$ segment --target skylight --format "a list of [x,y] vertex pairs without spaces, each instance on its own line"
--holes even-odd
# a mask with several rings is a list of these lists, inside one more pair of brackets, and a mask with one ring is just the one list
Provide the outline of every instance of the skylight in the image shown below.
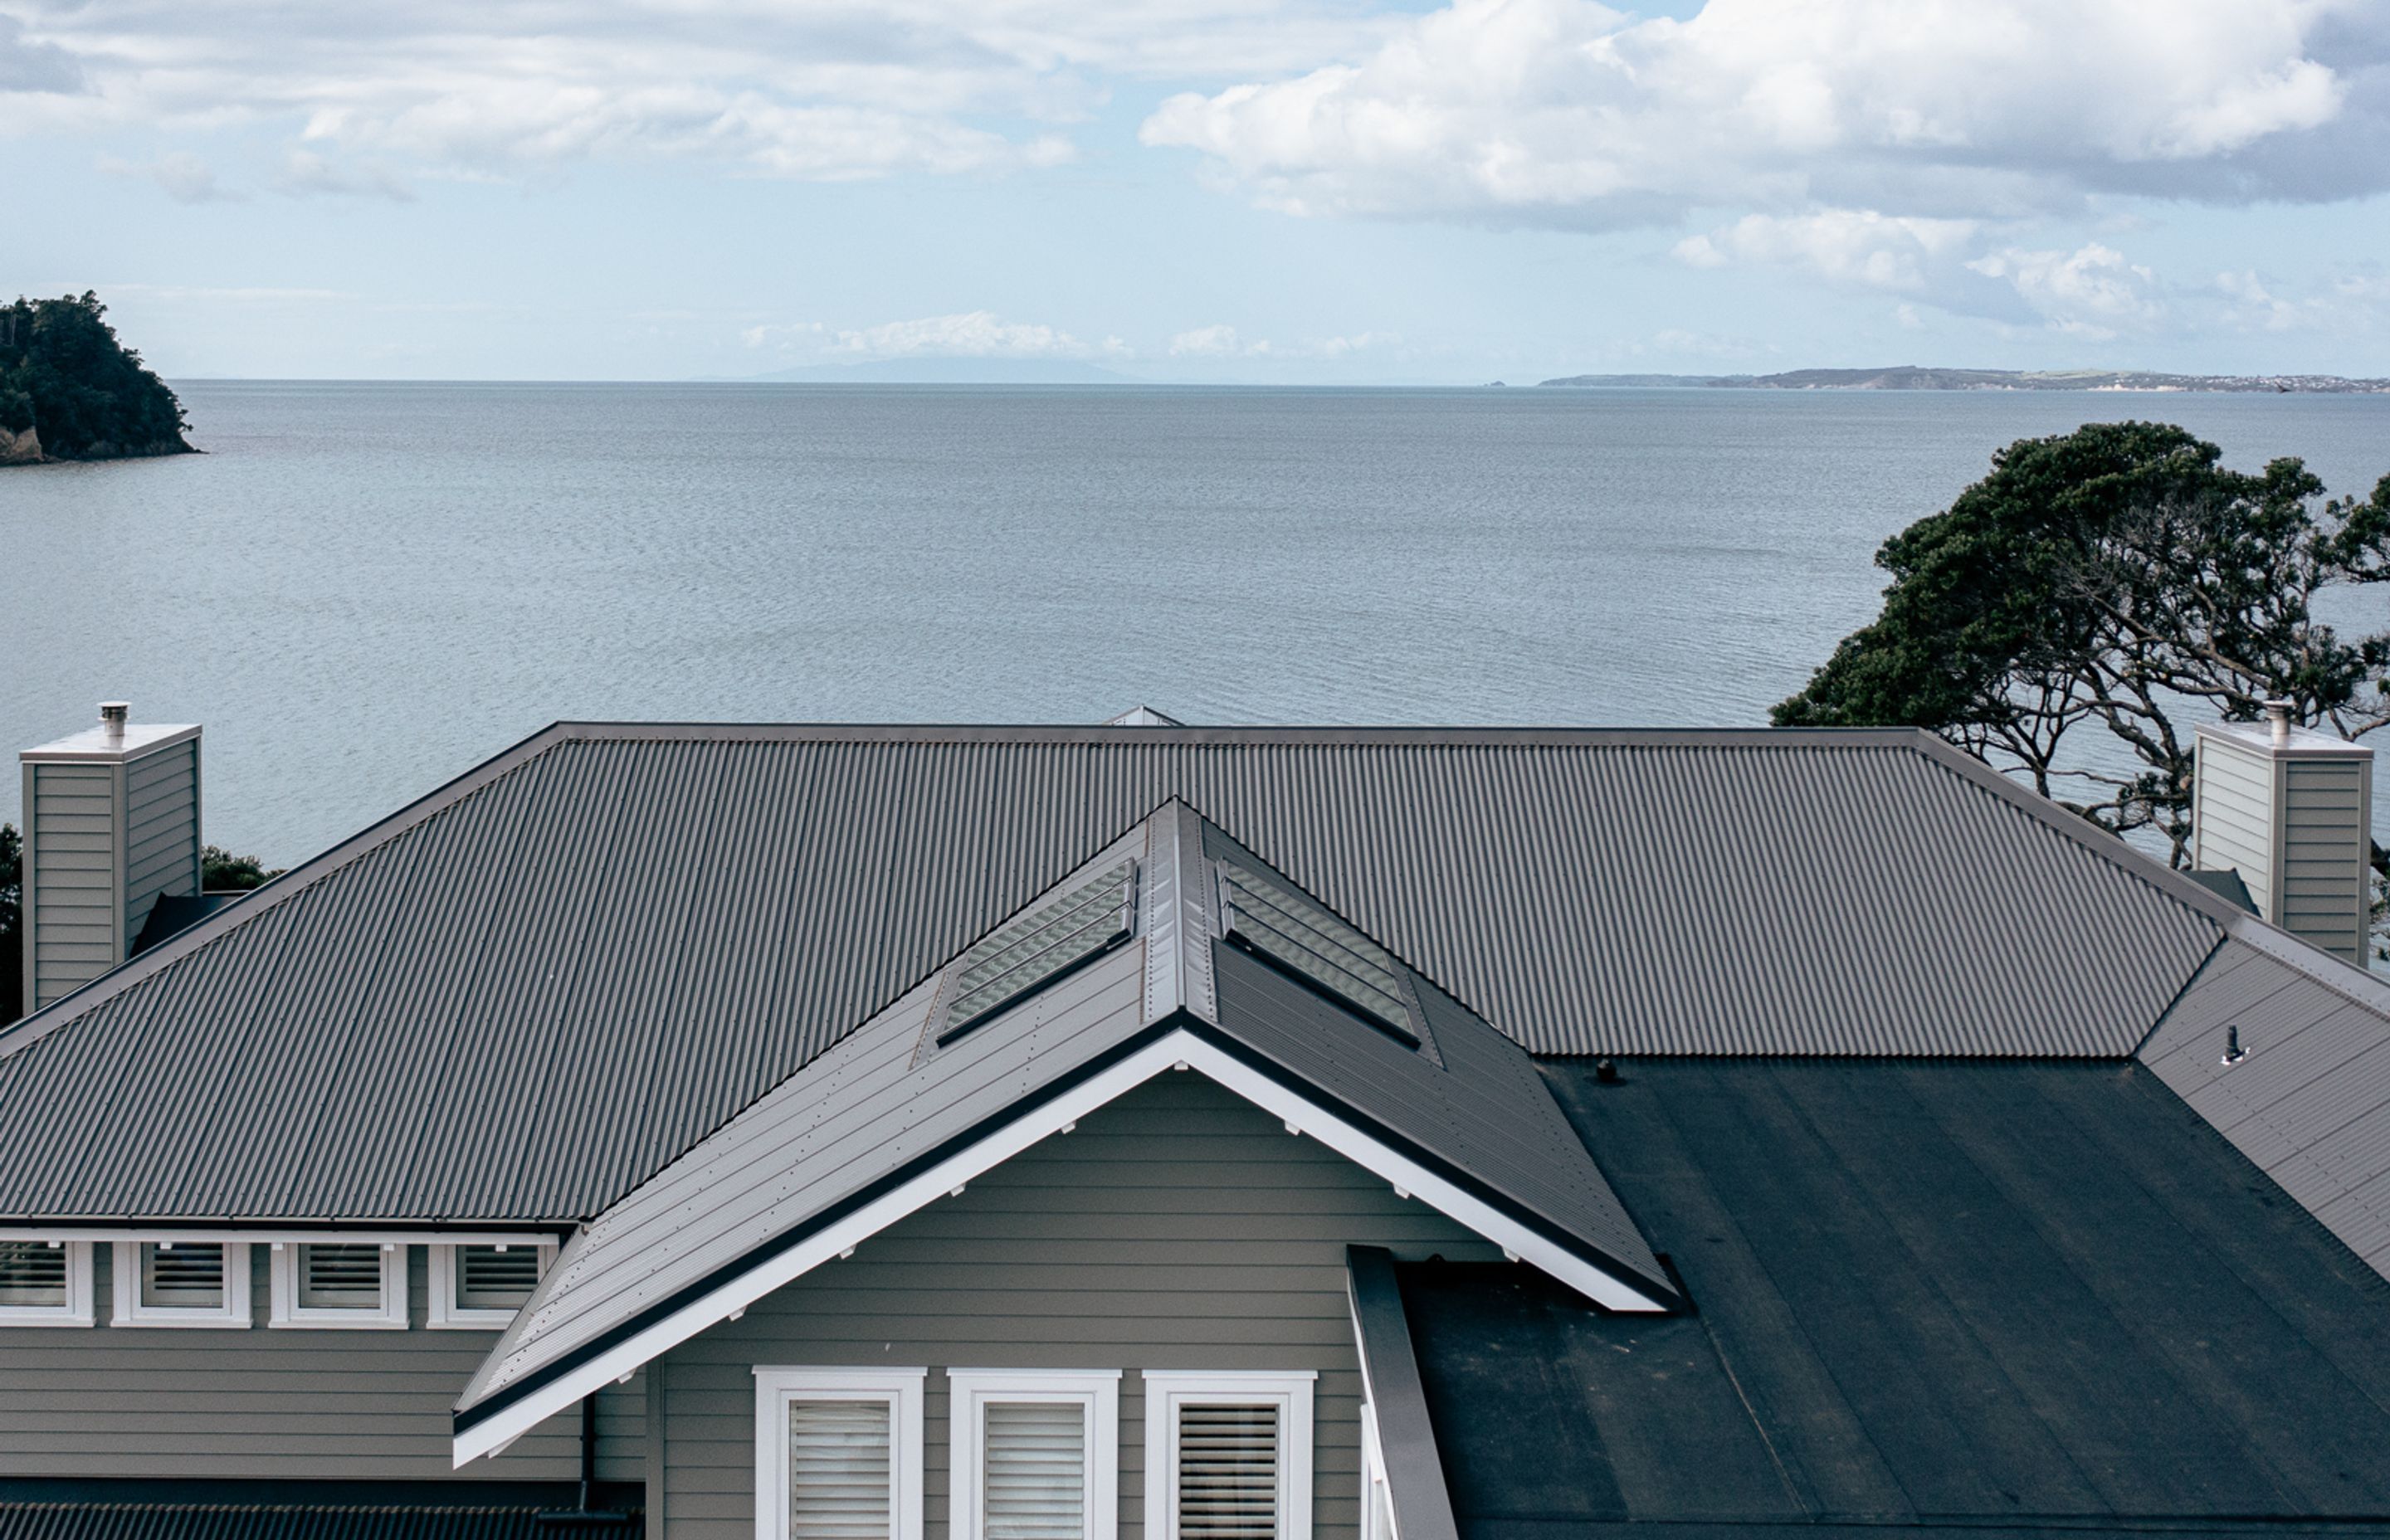
[[1227,938],[1343,1003],[1413,1047],[1420,1044],[1394,958],[1378,944],[1306,897],[1235,865],[1223,864]]
[[1130,939],[1134,916],[1136,863],[1124,861],[1044,908],[1033,912],[986,936],[964,955],[947,1015],[948,1026],[937,1040],[942,1047],[1000,1009]]

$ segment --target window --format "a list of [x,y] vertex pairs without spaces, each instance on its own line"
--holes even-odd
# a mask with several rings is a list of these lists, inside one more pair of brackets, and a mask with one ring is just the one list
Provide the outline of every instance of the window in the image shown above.
[[1235,865],[1221,865],[1225,935],[1228,941],[1269,962],[1294,979],[1338,1000],[1407,1046],[1419,1048],[1420,1041],[1395,960],[1371,939],[1302,895]]
[[1313,1373],[1148,1372],[1144,1375],[1147,1455],[1145,1514],[1146,1540],[1310,1540]]
[[1124,861],[1044,908],[1012,921],[974,944],[960,957],[944,1029],[935,1041],[941,1047],[961,1037],[998,1011],[1127,941],[1133,932],[1137,870],[1135,861]]
[[161,1240],[115,1243],[113,1260],[115,1303],[114,1321],[116,1325],[247,1328],[251,1323],[251,1286],[248,1247],[244,1244]]
[[435,1328],[487,1329],[505,1328],[531,1295],[559,1250],[554,1242],[528,1238],[515,1242],[466,1245],[435,1245],[430,1249],[429,1325]]
[[1118,1371],[949,1370],[953,1540],[1112,1540],[1118,1526]]
[[923,1368],[758,1368],[757,1380],[756,1514],[758,1540],[922,1540]]
[[403,1329],[408,1324],[406,1249],[402,1245],[375,1242],[291,1242],[276,1244],[272,1254],[272,1307],[269,1324],[280,1328],[305,1328]]
[[89,1242],[24,1239],[0,1240],[0,1325],[89,1326],[94,1324]]

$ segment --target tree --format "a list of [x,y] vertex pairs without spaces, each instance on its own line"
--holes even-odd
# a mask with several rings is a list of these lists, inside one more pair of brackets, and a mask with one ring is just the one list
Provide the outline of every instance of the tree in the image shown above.
[[0,308],[0,430],[36,429],[45,454],[62,459],[186,452],[186,417],[173,391],[143,364],[137,353],[122,347],[94,292],[51,300],[19,301]]
[[209,844],[202,849],[201,892],[212,892],[251,891],[281,875],[283,868],[265,869],[260,857],[252,855],[236,855],[219,846]]
[[[2278,459],[2255,475],[2223,468],[2218,449],[2173,426],[2138,423],[2088,425],[2064,436],[2021,441],[1994,455],[1992,474],[1885,543],[1875,559],[1892,577],[1879,618],[1844,639],[1803,690],[1773,709],[1778,725],[1912,725],[1930,729],[2114,834],[2149,828],[2165,839],[2174,866],[2186,864],[2191,828],[2191,741],[2177,719],[2258,720],[2267,699],[2288,699],[2295,721],[2355,740],[2390,723],[2390,631],[2346,636],[2316,616],[2317,600],[2332,591],[2390,581],[2390,475],[2366,499],[2324,500],[2324,485],[2296,459]],[[2390,860],[2376,847],[2375,870],[2390,874]]]

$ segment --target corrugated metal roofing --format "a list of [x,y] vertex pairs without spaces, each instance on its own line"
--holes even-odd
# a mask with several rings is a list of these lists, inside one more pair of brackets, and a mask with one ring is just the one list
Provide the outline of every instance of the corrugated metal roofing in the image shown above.
[[[1033,919],[1096,877],[1137,863],[1137,938],[998,1010],[961,1037],[940,1038],[944,1002],[970,974],[971,947],[573,1236],[458,1400],[465,1427],[702,1298],[714,1298],[735,1277],[1049,1099],[1051,1096],[1182,1026],[1474,1190],[1614,1276],[1638,1278],[1645,1292],[1671,1299],[1675,1290],[1522,1049],[1431,983],[1411,978],[1442,1057],[1399,1043],[1364,1018],[1217,938],[1214,859],[1260,862],[1173,802],[1023,908]],[[1147,963],[1149,948],[1174,947],[1189,931],[1213,938],[1197,965],[1216,970],[1216,990]]]
[[558,1540],[564,1535],[640,1540],[644,1527],[637,1513],[602,1527],[543,1521],[541,1508],[485,1503],[460,1496],[456,1502],[437,1504],[51,1502],[0,1502],[0,1535],[8,1540]]
[[1305,889],[1539,1053],[2114,1055],[2129,1052],[2213,943],[2226,909],[2211,896],[2027,798],[1924,735],[1273,729],[562,726],[550,729],[0,1037],[0,1217],[578,1219],[603,1209],[1171,795],[1183,796]]
[[[2376,1270],[2390,1277],[2390,986],[2249,919],[2237,924],[2139,1051],[2139,1059],[2248,1157]],[[2242,1059],[2225,1062],[2235,1031]]]

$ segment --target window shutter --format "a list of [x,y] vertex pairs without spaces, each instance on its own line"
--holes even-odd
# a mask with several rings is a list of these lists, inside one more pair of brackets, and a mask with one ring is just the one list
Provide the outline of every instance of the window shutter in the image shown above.
[[893,1540],[892,1405],[881,1399],[791,1400],[786,1408],[790,1433],[788,1498],[790,1540]]
[[1279,1535],[1280,1418],[1278,1405],[1240,1404],[1182,1404],[1177,1408],[1177,1540],[1274,1540]]
[[142,1248],[142,1303],[155,1306],[211,1308],[225,1304],[225,1247],[220,1244],[169,1246],[159,1243],[145,1243]]
[[1079,1402],[991,1402],[985,1404],[983,1457],[983,1524],[984,1540],[1081,1540],[1086,1533],[1086,1408]]
[[455,1252],[456,1306],[466,1309],[516,1309],[528,1301],[540,1277],[540,1249],[535,1242],[501,1248],[494,1245],[459,1246]]
[[38,1240],[0,1241],[0,1306],[64,1306],[68,1301],[68,1258],[65,1247]]
[[379,1244],[305,1244],[299,1247],[299,1305],[310,1309],[379,1310],[382,1297],[383,1256]]

